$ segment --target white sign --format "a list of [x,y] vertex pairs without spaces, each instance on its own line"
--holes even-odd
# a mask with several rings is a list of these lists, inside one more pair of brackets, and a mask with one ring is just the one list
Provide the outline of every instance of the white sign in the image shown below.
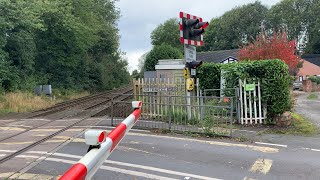
[[189,73],[193,76],[197,75],[196,74],[196,69],[192,69],[191,67],[191,73]]
[[194,46],[185,44],[184,46],[185,56],[186,62],[189,62],[196,61],[196,47]]
[[143,88],[143,92],[176,92],[177,90],[177,88],[173,87],[160,87],[162,88],[156,87],[145,87],[147,88]]

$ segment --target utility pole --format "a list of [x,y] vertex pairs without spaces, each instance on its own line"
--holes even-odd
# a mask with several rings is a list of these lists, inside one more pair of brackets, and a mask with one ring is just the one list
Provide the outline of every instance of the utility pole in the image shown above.
[[194,89],[195,80],[196,74],[196,68],[200,66],[202,63],[202,61],[196,61],[196,46],[202,46],[204,45],[203,36],[204,30],[209,24],[208,22],[204,22],[203,23],[202,18],[182,12],[180,12],[180,42],[185,45],[184,46],[185,59],[186,63],[184,71],[184,76],[186,80],[187,100],[187,108],[188,120],[192,119],[191,118],[191,93]]

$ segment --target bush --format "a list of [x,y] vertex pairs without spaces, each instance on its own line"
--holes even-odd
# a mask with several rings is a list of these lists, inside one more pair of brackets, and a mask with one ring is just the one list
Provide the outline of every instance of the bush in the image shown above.
[[[221,68],[221,64],[213,63],[205,63],[197,69],[197,78],[201,79],[200,80],[200,89],[220,89],[220,82]],[[213,94],[209,94],[212,95],[218,95],[219,91],[217,91]]]
[[308,78],[313,82],[314,82],[318,84],[320,84],[320,77],[316,76],[312,76]]
[[201,89],[207,89],[220,88],[220,73],[221,69],[228,73],[224,74],[226,81],[226,88],[232,88],[237,87],[239,83],[239,79],[247,79],[247,82],[253,82],[259,80],[261,84],[262,94],[262,103],[267,104],[268,114],[271,118],[288,110],[291,108],[291,103],[289,87],[290,83],[290,78],[287,65],[283,61],[279,60],[260,60],[258,61],[248,61],[237,63],[224,64],[220,64],[208,63],[199,68],[198,75],[197,77],[200,78],[200,85]]

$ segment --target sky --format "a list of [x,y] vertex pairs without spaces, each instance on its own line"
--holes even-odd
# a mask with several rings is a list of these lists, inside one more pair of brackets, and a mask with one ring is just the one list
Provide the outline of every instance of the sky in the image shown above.
[[[130,73],[134,70],[138,68],[138,59],[145,53],[152,49],[150,34],[159,24],[163,23],[167,20],[174,17],[178,18],[180,11],[197,16],[202,17],[204,21],[209,21],[213,18],[218,17],[235,7],[254,2],[256,0],[119,0],[115,5],[120,9],[121,17],[118,23],[118,27],[120,30],[120,49],[124,52],[129,64],[128,69]],[[282,0],[261,0],[262,4],[270,7]]]

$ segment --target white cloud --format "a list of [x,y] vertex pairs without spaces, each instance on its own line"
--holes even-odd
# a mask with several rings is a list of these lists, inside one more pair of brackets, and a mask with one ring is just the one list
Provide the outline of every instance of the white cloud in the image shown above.
[[148,51],[149,50],[133,50],[135,51],[131,51],[126,53],[126,57],[128,61],[128,70],[131,74],[133,70],[138,70],[138,60],[144,53]]

